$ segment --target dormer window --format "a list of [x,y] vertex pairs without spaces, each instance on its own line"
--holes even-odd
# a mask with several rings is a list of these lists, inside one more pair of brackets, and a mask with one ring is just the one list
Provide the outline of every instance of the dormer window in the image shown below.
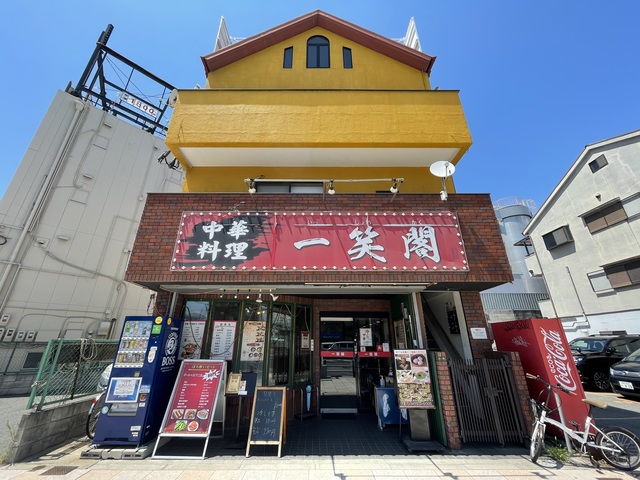
[[330,68],[329,41],[326,37],[320,36],[312,36],[307,42],[307,68]]

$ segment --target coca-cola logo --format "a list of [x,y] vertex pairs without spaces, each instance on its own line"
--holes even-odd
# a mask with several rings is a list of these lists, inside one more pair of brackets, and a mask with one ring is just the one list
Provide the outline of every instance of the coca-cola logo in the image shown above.
[[542,327],[540,330],[543,336],[544,347],[548,353],[546,357],[549,369],[559,385],[560,385],[571,391],[575,391],[578,385],[572,374],[571,364],[568,362],[573,362],[571,355],[567,354],[560,331],[551,330],[547,331]]

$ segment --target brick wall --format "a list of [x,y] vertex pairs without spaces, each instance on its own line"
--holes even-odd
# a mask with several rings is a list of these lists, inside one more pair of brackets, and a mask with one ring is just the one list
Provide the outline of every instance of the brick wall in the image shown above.
[[[489,194],[451,194],[447,202],[442,202],[436,194],[407,194],[403,195],[349,194],[329,196],[315,195],[263,194],[250,196],[246,194],[203,194],[183,193],[178,194],[149,194],[126,274],[126,280],[157,290],[160,284],[184,283],[272,283],[303,284],[307,282],[384,283],[405,282],[430,284],[437,283],[433,288],[480,291],[491,286],[512,281],[512,275]],[[170,271],[170,264],[182,211],[228,211],[231,206],[244,201],[243,211],[342,211],[399,212],[423,211],[428,212],[450,211],[457,213],[470,269],[466,272],[375,271],[341,272],[315,271],[311,272],[211,271]]]
[[442,414],[444,418],[445,430],[449,449],[458,450],[462,448],[460,429],[457,417],[455,400],[452,385],[451,378],[447,362],[447,358],[445,352],[436,352],[435,358],[436,360],[436,366],[442,409]]
[[484,328],[487,333],[487,337],[489,337],[489,328],[487,324],[485,315],[481,301],[480,293],[476,291],[461,291],[460,294],[464,310],[464,314],[466,322],[472,354],[474,358],[482,358],[488,355],[492,352],[492,342],[489,338],[485,339],[474,339],[471,333],[471,328]]

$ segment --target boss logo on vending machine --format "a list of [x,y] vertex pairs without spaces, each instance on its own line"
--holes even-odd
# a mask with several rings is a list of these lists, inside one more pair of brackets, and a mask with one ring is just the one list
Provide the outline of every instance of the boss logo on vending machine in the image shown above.
[[178,334],[175,332],[171,332],[168,336],[165,345],[165,354],[162,359],[162,366],[170,366],[175,364],[176,359],[175,355],[177,348],[179,339],[178,338]]

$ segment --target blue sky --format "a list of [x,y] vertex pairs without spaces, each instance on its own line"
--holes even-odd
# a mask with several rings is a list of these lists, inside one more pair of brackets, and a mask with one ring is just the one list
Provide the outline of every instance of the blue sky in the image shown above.
[[474,143],[459,165],[454,177],[458,192],[489,192],[494,200],[515,196],[533,200],[539,207],[586,145],[640,128],[640,65],[638,61],[640,0],[543,0],[531,1],[505,0],[337,1],[195,1],[177,2],[137,0],[86,3],[40,0],[28,2],[5,2],[0,26],[0,88],[2,92],[0,123],[4,147],[0,167],[0,192],[2,196],[56,91],[78,80],[103,29],[111,22],[115,28],[107,45],[178,88],[191,88],[205,81],[200,57],[212,51],[221,15],[225,17],[231,36],[242,38],[251,36],[318,8],[392,39],[404,36],[410,18],[414,16],[424,53],[437,57],[431,76],[432,86],[459,91]]

